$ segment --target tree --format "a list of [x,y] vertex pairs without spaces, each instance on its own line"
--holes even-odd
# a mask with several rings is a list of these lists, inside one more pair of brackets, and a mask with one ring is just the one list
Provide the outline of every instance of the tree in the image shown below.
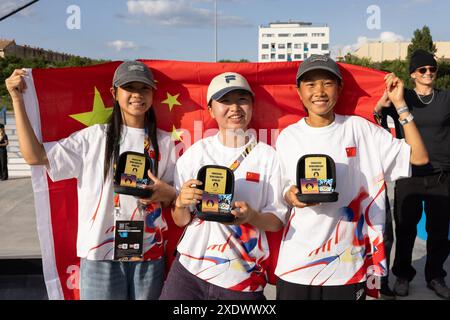
[[218,62],[225,63],[243,63],[250,62],[249,60],[245,59],[241,59],[238,61],[239,60],[223,59],[218,61]]
[[414,31],[414,35],[412,39],[411,43],[408,47],[408,52],[407,59],[408,63],[413,52],[419,49],[422,49],[433,54],[434,55],[437,51],[436,47],[433,41],[429,27],[425,25],[421,30],[418,29]]

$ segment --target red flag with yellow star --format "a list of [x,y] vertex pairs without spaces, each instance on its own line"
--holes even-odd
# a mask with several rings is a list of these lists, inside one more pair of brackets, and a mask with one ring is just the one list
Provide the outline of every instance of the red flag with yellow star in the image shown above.
[[[206,135],[210,135],[217,124],[210,117],[207,109],[206,94],[209,83],[215,75],[228,71],[238,72],[247,78],[255,94],[253,118],[250,126],[256,130],[259,139],[273,146],[280,130],[306,116],[296,91],[295,78],[299,62],[263,63],[213,63],[143,60],[153,70],[157,84],[153,107],[155,108],[159,128],[172,133],[173,139],[179,142],[180,152]],[[110,89],[114,72],[120,61],[81,68],[41,69],[31,70],[32,78],[27,79],[28,90],[25,95],[26,109],[38,138],[43,142],[55,141],[93,124],[106,122],[112,111],[113,102]],[[52,183],[43,167],[37,166],[32,169],[32,178],[35,197],[38,229],[41,245],[45,280],[50,299],[78,299],[79,261],[76,254],[77,216],[77,191],[75,179]],[[343,93],[336,108],[337,113],[361,115],[371,121],[373,108],[384,90],[384,73],[362,67],[340,64],[345,84]],[[167,246],[167,255],[170,259],[182,230],[174,225],[169,212],[165,212],[169,227],[169,238]],[[270,280],[273,284],[275,280],[273,273],[278,253],[278,248],[282,232],[269,234],[271,253]]]

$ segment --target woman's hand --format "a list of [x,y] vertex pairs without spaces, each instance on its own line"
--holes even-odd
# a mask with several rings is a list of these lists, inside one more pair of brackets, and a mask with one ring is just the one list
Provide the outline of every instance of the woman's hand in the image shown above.
[[27,73],[24,70],[20,69],[15,69],[11,75],[10,77],[5,80],[6,87],[12,99],[21,99],[24,92],[27,88],[25,81],[23,78]]
[[395,73],[391,73],[387,75],[384,77],[385,81],[386,89],[389,100],[393,103],[396,108],[400,108],[406,105],[404,97],[404,83],[400,78],[395,75]]
[[304,203],[298,200],[297,195],[299,193],[299,189],[294,185],[292,185],[285,195],[285,199],[289,206],[293,207],[302,208],[318,205],[318,203]]
[[248,202],[240,201],[236,201],[234,205],[234,209],[230,212],[235,216],[235,220],[228,224],[239,225],[247,223],[252,223],[252,220],[256,217],[257,213],[251,206],[246,203]]
[[176,200],[175,205],[176,208],[187,208],[191,205],[196,205],[202,198],[203,191],[195,187],[198,185],[202,185],[201,181],[195,179],[191,179],[184,183],[180,191],[180,193]]
[[153,181],[153,184],[145,187],[153,192],[150,198],[143,198],[139,199],[140,202],[146,205],[150,203],[157,202],[161,202],[164,207],[168,206],[175,200],[176,194],[175,188],[170,185],[164,181],[154,176],[150,170],[148,170],[148,174],[149,178]]

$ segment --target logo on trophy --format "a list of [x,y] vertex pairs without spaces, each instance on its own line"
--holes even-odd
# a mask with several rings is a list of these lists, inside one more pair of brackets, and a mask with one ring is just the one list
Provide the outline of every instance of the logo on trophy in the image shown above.
[[338,194],[335,190],[336,186],[336,174],[335,163],[333,159],[327,155],[319,154],[313,154],[309,155],[306,155],[300,158],[297,164],[297,185],[299,192],[297,195],[298,200],[305,203],[313,203],[336,202],[338,199]]
[[196,207],[196,215],[201,219],[206,221],[227,222],[232,222],[236,217],[231,213],[233,196],[234,196],[234,174],[232,170],[226,167],[211,165],[207,165],[200,169],[197,175],[197,180],[202,181],[202,185],[196,187],[203,190],[202,200]]
[[145,187],[152,184],[152,180],[147,175],[148,170],[152,171],[153,167],[153,164],[149,157],[142,153],[128,151],[123,153],[119,156],[114,175],[114,192],[116,193],[130,195],[142,198],[150,198],[153,192]]

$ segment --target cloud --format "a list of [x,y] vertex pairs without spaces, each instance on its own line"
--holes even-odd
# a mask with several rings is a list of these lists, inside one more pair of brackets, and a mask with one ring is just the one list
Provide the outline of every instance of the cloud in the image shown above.
[[353,53],[362,46],[367,43],[372,42],[396,42],[407,41],[403,36],[390,31],[386,31],[381,33],[379,37],[375,38],[369,38],[365,36],[358,36],[356,43],[349,45],[339,45],[333,46],[332,51],[332,55],[333,57],[346,55],[348,53]]
[[[144,16],[151,19],[164,26],[177,27],[202,27],[214,25],[214,13],[212,1],[190,0],[127,0],[128,13],[133,16]],[[222,15],[218,11],[218,20],[220,25],[224,27],[248,27],[252,25],[242,17],[234,16],[228,16]],[[206,2],[211,9],[197,7],[200,2]]]
[[116,40],[114,41],[108,42],[107,45],[112,48],[119,52],[123,50],[135,50],[139,48],[140,47],[133,42],[132,41]]

